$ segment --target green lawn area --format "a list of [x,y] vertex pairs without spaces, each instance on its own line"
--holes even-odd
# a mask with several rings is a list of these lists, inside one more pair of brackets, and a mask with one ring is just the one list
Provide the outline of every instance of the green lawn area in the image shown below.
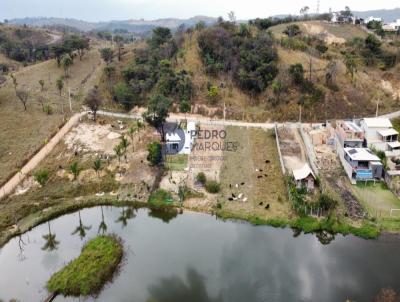
[[178,154],[174,155],[167,155],[166,157],[166,161],[165,165],[168,170],[177,171],[181,171],[185,169],[188,165],[188,155],[184,154]]
[[[376,183],[375,185],[372,183],[368,183],[366,186],[364,182],[359,182],[356,186],[352,186],[354,193],[358,199],[362,204],[369,214],[373,216],[390,217],[390,210],[393,208],[400,209],[400,199],[395,196],[387,187],[385,183]],[[393,214],[400,217],[400,211]]]
[[84,247],[80,256],[68,264],[62,269],[54,274],[47,283],[47,287],[49,291],[61,294],[65,296],[84,296],[93,295],[99,292],[106,282],[110,280],[122,259],[123,251],[122,245],[119,240],[111,236],[100,236],[89,241]]

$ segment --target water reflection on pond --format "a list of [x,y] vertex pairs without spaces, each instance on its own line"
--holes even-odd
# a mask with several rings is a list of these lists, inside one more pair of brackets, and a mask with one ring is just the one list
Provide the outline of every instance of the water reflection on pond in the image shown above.
[[[384,237],[378,240],[364,240],[350,236],[338,236],[328,245],[321,244],[315,235],[294,234],[292,230],[267,227],[255,227],[244,223],[220,221],[209,215],[194,213],[185,213],[181,215],[128,207],[95,207],[64,216],[39,226],[27,233],[12,240],[0,250],[0,298],[6,301],[14,297],[22,301],[42,301],[48,295],[44,287],[51,274],[79,255],[82,244],[98,234],[116,233],[123,239],[126,255],[124,266],[113,282],[101,292],[98,301],[156,301],[160,302],[215,301],[344,301],[348,299],[359,301],[371,301],[381,288],[390,287],[400,292],[400,277],[399,262],[400,240],[396,237]],[[78,299],[58,297],[54,301],[78,301]],[[323,233],[322,238],[330,241],[329,235]]]

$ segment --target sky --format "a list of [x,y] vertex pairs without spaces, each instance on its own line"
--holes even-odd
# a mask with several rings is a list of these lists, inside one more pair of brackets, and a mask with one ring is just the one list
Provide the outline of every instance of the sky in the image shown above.
[[[279,14],[298,14],[301,7],[310,6],[310,12],[315,12],[318,0],[193,0],[0,0],[0,20],[7,19],[29,17],[51,17],[72,18],[90,21],[101,21],[135,19],[153,19],[170,17],[175,18],[187,18],[198,15],[204,15],[214,17],[222,16],[226,18],[228,11],[234,11],[238,19],[249,19],[259,17],[266,17]],[[366,0],[320,0],[320,12],[327,12],[331,7],[333,11],[342,9],[348,5],[352,10],[361,11],[375,9],[390,9],[400,6],[400,0],[382,0],[378,1]]]

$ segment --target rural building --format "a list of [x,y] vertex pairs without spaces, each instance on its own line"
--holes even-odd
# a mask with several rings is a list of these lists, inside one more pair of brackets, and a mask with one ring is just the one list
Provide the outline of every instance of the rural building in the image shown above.
[[382,18],[370,16],[365,19],[365,23],[368,24],[368,23],[373,21],[378,22],[382,22]]
[[[383,170],[383,166],[379,159],[370,149],[366,148],[350,148],[346,147],[348,148],[344,148],[344,158],[347,163],[347,167],[351,167],[351,179],[359,180],[378,179],[382,178]],[[347,173],[347,170],[345,165],[345,169]]]
[[182,129],[182,127],[177,123],[167,123],[164,125],[165,137],[166,145],[165,143],[166,153],[169,154],[190,154],[192,147],[194,139],[194,134],[196,130],[196,122],[187,122],[186,129]]
[[315,182],[316,178],[309,165],[305,164],[301,169],[293,170],[293,175],[296,186],[299,189],[303,187],[307,188],[307,191],[311,191],[314,190],[315,186]]
[[364,139],[365,139],[364,134],[364,130],[360,128],[357,124],[351,121],[348,121],[340,120],[336,122],[336,131],[337,135],[340,145],[342,148],[346,147],[361,148],[363,147]]
[[[393,127],[392,124],[388,118],[364,118],[361,122],[361,128],[364,130],[365,134],[366,145],[370,148],[374,148],[381,151],[388,151],[392,148],[396,148],[399,134]],[[388,143],[394,143],[391,148]]]
[[395,20],[397,21],[388,24],[389,27],[396,31],[400,31],[400,19]]

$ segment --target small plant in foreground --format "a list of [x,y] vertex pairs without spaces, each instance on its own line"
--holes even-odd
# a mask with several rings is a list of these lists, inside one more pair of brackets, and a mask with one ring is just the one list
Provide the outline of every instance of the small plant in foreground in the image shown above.
[[204,172],[199,172],[196,177],[196,180],[204,186],[206,182],[207,181],[206,176]]
[[217,182],[213,180],[208,180],[210,181],[206,181],[205,186],[207,192],[210,193],[214,194],[219,192],[220,190],[220,184]]
[[38,170],[34,175],[34,179],[42,186],[44,186],[48,180],[49,176],[49,171],[47,170]]

